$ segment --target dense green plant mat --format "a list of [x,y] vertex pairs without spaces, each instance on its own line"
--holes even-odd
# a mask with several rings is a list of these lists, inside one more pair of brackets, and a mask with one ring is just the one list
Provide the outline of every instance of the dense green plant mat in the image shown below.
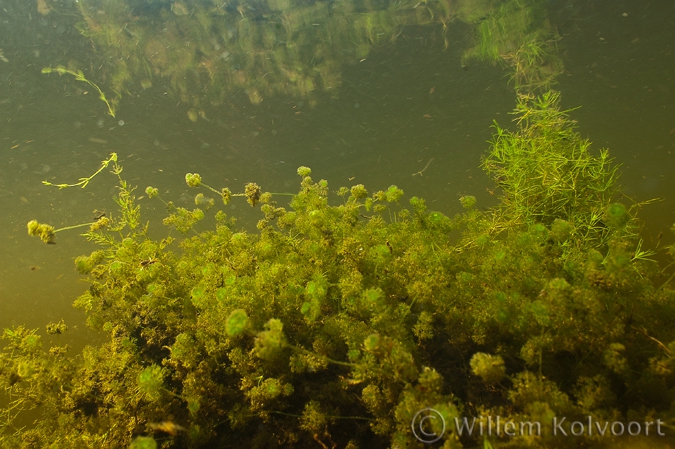
[[[94,223],[86,236],[102,248],[76,260],[77,269],[88,276],[91,286],[74,304],[86,313],[89,325],[109,335],[108,340],[73,357],[61,345],[44,349],[37,331],[19,327],[4,330],[5,351],[0,354],[0,381],[10,401],[0,412],[1,447],[151,448],[156,447],[303,447],[334,448],[423,447],[410,430],[415,413],[429,406],[440,412],[448,425],[439,447],[573,447],[608,444],[611,435],[554,436],[551,419],[565,417],[564,430],[572,421],[627,422],[661,421],[661,432],[673,428],[675,294],[668,281],[655,283],[657,269],[638,239],[637,206],[619,204],[616,169],[605,151],[594,157],[565,112],[560,111],[556,93],[537,98],[521,97],[516,112],[518,128],[513,132],[495,126],[494,141],[482,164],[502,189],[501,205],[483,213],[472,196],[460,198],[465,211],[453,218],[428,210],[423,199],[411,197],[409,209],[402,204],[403,192],[395,186],[370,195],[362,184],[330,193],[326,181],[313,182],[308,168],[300,167],[301,187],[285,209],[253,183],[241,195],[205,186],[198,174],[186,175],[188,186],[217,192],[225,203],[243,195],[264,214],[255,233],[239,231],[222,211],[215,213],[215,229],[196,232],[214,202],[199,193],[194,211],[167,204],[170,214],[164,224],[188,233],[178,247],[173,237],[158,241],[149,238],[133,196],[114,157],[109,160],[120,180],[120,216]],[[541,435],[458,435],[453,420],[480,416],[542,423]],[[31,411],[40,415],[34,426],[19,428],[21,417]],[[35,221],[28,230],[41,237],[47,230]],[[48,333],[64,333],[64,323],[48,325]]]

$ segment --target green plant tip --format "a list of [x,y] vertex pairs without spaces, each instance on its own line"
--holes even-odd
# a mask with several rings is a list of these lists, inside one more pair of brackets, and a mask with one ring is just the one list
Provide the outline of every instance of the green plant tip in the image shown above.
[[78,273],[85,275],[90,273],[94,267],[93,261],[87,256],[80,256],[75,259],[75,263]]
[[627,224],[630,219],[630,216],[626,208],[626,206],[620,203],[613,203],[608,206],[605,213],[605,221],[608,226],[612,229],[618,230],[623,228]]
[[50,334],[55,334],[59,335],[64,333],[68,330],[68,326],[65,324],[64,320],[62,320],[57,323],[51,323],[47,324],[46,329],[47,333]]
[[380,339],[379,335],[375,334],[370,334],[364,341],[364,348],[368,351],[373,351],[377,349],[380,343]]
[[297,174],[303,177],[309,176],[311,173],[311,169],[308,167],[304,166],[300,166],[297,170]]
[[202,179],[200,175],[196,173],[186,173],[185,178],[186,182],[189,187],[198,187],[201,185]]
[[475,206],[476,202],[476,196],[466,195],[461,197],[460,196],[459,200],[463,208],[469,210],[473,208]]
[[257,184],[253,183],[247,183],[245,186],[245,195],[249,204],[254,208],[260,200],[261,194],[261,188]]
[[228,188],[223,188],[221,191],[221,196],[224,204],[227,205],[228,205],[231,199],[232,194],[230,189]]
[[558,242],[563,242],[567,240],[571,234],[573,230],[572,225],[568,221],[560,219],[555,219],[551,226],[551,232],[550,234],[553,239]]
[[158,189],[150,186],[148,186],[145,190],[145,192],[149,199],[150,198],[154,198],[154,197],[158,196],[159,192]]
[[48,244],[54,244],[55,230],[53,226],[46,224],[41,224],[36,220],[32,220],[27,223],[27,230],[29,235],[38,237],[44,242]]
[[364,198],[368,196],[368,192],[363,184],[359,184],[354,186],[351,188],[351,194],[355,199],[359,199]]
[[389,202],[396,202],[403,196],[404,192],[396,186],[392,185],[393,186],[390,186],[386,192],[386,200]]
[[249,319],[246,313],[243,309],[235,309],[229,316],[226,322],[225,330],[228,335],[232,337],[239,335],[244,331],[248,324]]
[[501,356],[495,356],[480,352],[473,355],[470,362],[472,372],[480,377],[488,384],[494,384],[500,381],[505,375],[505,370],[504,361]]
[[157,442],[152,437],[142,436],[138,436],[130,443],[129,449],[157,449]]
[[161,391],[163,387],[164,371],[159,365],[152,365],[145,368],[138,376],[138,391],[145,400],[152,402],[158,400],[161,396]]

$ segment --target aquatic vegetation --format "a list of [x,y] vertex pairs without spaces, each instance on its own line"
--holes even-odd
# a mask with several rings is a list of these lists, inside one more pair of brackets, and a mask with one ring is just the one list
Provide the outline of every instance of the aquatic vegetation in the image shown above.
[[[428,209],[423,199],[412,197],[406,207],[402,190],[395,186],[371,193],[361,184],[330,191],[326,180],[314,181],[309,167],[299,167],[300,188],[286,207],[254,183],[239,193],[262,211],[256,232],[240,231],[219,207],[203,201],[192,211],[170,206],[168,224],[191,234],[183,239],[152,239],[140,220],[140,211],[116,161],[111,170],[118,178],[118,216],[111,216],[109,226],[84,234],[101,248],[75,262],[91,286],[73,304],[87,315],[87,324],[108,337],[103,343],[87,346],[79,356],[70,355],[63,346],[44,347],[38,331],[19,327],[4,330],[0,366],[0,381],[10,400],[0,411],[0,445],[11,447],[350,447],[421,447],[410,428],[419,411],[431,406],[449,424],[463,417],[498,416],[505,422],[542,422],[542,435],[462,435],[450,424],[443,437],[444,447],[572,447],[611,444],[611,435],[564,436],[550,432],[552,417],[567,417],[567,421],[661,421],[663,430],[675,427],[672,405],[675,395],[675,312],[672,276],[663,284],[656,275],[656,264],[646,259],[637,234],[637,205],[622,203],[616,184],[618,173],[605,150],[596,155],[576,131],[567,111],[560,111],[556,93],[520,98],[515,112],[517,124],[512,132],[495,125],[495,135],[482,165],[501,189],[501,205],[482,212],[471,195],[460,198],[463,211],[453,217]],[[189,186],[219,193],[193,172],[185,178]],[[215,214],[215,227],[205,230],[194,226],[206,214]],[[32,427],[21,427],[28,412],[41,416]],[[68,329],[51,323],[47,331],[62,333]],[[159,202],[158,188],[145,190]]]
[[76,70],[78,71],[68,69],[62,66],[55,67],[44,67],[41,72],[44,74],[49,74],[53,72],[59,73],[60,75],[67,74],[74,76],[76,80],[84,82],[88,84],[95,89],[99,93],[99,97],[107,106],[109,115],[115,118],[115,109],[119,99],[119,92],[117,98],[113,98],[112,100],[108,100],[104,93],[98,85],[86,78],[81,70]]
[[475,9],[462,12],[467,22],[475,24],[474,45],[464,52],[463,59],[465,64],[473,58],[503,65],[509,72],[509,77],[517,92],[532,93],[547,91],[556,82],[556,78],[562,73],[563,67],[562,61],[558,53],[557,43],[560,37],[546,18],[544,2],[536,0],[508,0],[498,1],[478,2]]
[[[606,238],[610,229],[603,221],[606,211],[624,211],[621,220],[612,220],[618,224],[613,229],[623,228],[629,223],[630,217],[624,205],[612,205],[612,199],[617,197],[617,167],[613,166],[607,150],[600,150],[599,156],[592,155],[589,141],[580,138],[574,127],[574,122],[568,119],[567,111],[559,111],[559,94],[550,92],[539,97],[521,96],[515,111],[520,132],[512,133],[495,124],[495,131],[490,153],[483,160],[482,166],[503,191],[503,201],[501,207],[505,216],[520,223],[552,225],[555,220],[559,220],[556,230],[560,233],[563,221],[571,227],[567,233],[578,236],[585,241],[591,240],[599,242]],[[513,223],[504,223],[507,228]]]
[[[61,189],[69,187],[74,187],[78,186],[84,189],[92,179],[99,174],[112,163],[115,167],[119,167],[117,164],[118,159],[116,153],[111,153],[110,157],[106,160],[102,161],[101,166],[98,170],[88,177],[84,177],[80,179],[78,183],[69,184],[65,183],[55,184],[45,180],[41,181],[44,185],[57,187]],[[121,173],[121,169],[119,169],[119,173]]]
[[54,243],[55,231],[54,227],[50,225],[46,224],[42,224],[35,220],[31,220],[27,225],[28,233],[29,235],[38,237],[44,242],[50,244]]
[[85,223],[56,229],[51,225],[43,223],[40,223],[36,220],[32,220],[27,223],[28,235],[39,237],[44,243],[51,244],[56,244],[55,238],[57,232],[65,231],[79,228],[89,226],[89,232],[95,232],[100,230],[107,226],[110,222],[108,218],[104,217],[100,217],[99,219],[93,222]]

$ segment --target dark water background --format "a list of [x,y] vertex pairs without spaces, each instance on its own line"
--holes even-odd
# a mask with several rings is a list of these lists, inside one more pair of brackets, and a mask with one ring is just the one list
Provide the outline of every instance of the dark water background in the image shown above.
[[[105,104],[71,77],[40,74],[41,68],[92,50],[73,26],[76,17],[36,14],[33,1],[0,1],[0,47],[6,60],[0,63],[0,328],[20,324],[43,329],[47,322],[62,319],[77,330],[71,334],[76,346],[92,338],[84,327],[82,314],[70,305],[87,286],[74,269],[73,258],[96,249],[74,232],[58,234],[58,245],[45,245],[26,234],[26,223],[33,218],[59,227],[91,221],[93,209],[114,211],[115,178],[108,174],[97,177],[86,189],[57,189],[43,186],[40,181],[73,182],[94,172],[111,151],[118,152],[126,179],[139,187],[139,197],[148,184],[159,188],[163,198],[189,207],[195,194],[184,183],[185,172],[199,172],[207,184],[240,190],[246,182],[255,181],[268,191],[295,193],[298,188],[297,166],[311,166],[314,179],[326,178],[332,188],[362,183],[372,192],[396,183],[407,195],[425,197],[430,208],[451,214],[460,210],[458,199],[463,194],[475,195],[483,208],[496,203],[492,185],[478,167],[490,139],[492,119],[509,126],[515,96],[501,68],[477,62],[463,69],[459,58],[466,45],[466,27],[452,25],[447,52],[436,30],[406,29],[394,43],[377,48],[363,62],[342,68],[343,85],[335,94],[319,96],[315,108],[295,98],[269,97],[254,107],[243,93],[233,96],[228,104],[207,112],[207,119],[193,123],[187,119],[187,108],[168,98],[160,89],[150,88],[137,97],[124,96],[115,118],[106,115]],[[593,141],[595,150],[606,146],[621,165],[624,193],[637,200],[664,199],[643,209],[645,246],[663,246],[673,240],[669,229],[675,221],[675,54],[675,1],[578,1],[554,0],[549,3],[549,16],[561,35],[560,48],[566,67],[556,88],[562,92],[563,107],[583,106],[572,113],[583,135]],[[153,236],[167,235],[160,220],[164,215],[162,204],[146,198],[139,200]],[[225,211],[239,218],[242,227],[251,226],[259,216],[242,201],[234,201]],[[412,175],[429,165],[422,175]]]

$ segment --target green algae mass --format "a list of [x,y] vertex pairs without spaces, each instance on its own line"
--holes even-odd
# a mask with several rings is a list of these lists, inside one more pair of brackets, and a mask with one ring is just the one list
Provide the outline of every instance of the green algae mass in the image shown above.
[[[101,247],[89,257],[76,259],[77,270],[88,275],[90,287],[74,304],[87,314],[88,325],[108,336],[103,343],[86,347],[78,356],[61,347],[45,348],[37,331],[20,327],[3,330],[4,351],[0,352],[0,382],[6,395],[0,414],[0,447],[161,448],[423,447],[410,430],[416,412],[432,406],[448,424],[439,447],[608,447],[613,436],[589,434],[573,437],[550,433],[552,417],[566,417],[567,421],[657,421],[669,432],[675,422],[672,406],[675,396],[675,292],[640,245],[636,204],[621,205],[616,186],[617,172],[605,150],[595,156],[559,106],[555,93],[536,98],[520,98],[514,132],[496,126],[494,139],[482,165],[502,190],[501,204],[481,212],[472,196],[461,197],[462,213],[452,217],[427,209],[424,200],[412,197],[408,211],[402,191],[395,186],[370,196],[363,185],[344,187],[331,197],[326,181],[312,182],[309,168],[300,167],[301,186],[287,210],[266,194],[257,233],[240,231],[219,211],[214,229],[194,229],[205,213],[174,208],[165,225],[196,232],[180,241],[151,239],[140,224],[130,187],[123,183],[119,200],[122,218],[88,236]],[[547,430],[538,435],[458,435],[453,419],[500,415],[501,421],[537,421]],[[261,189],[249,183],[247,201],[257,199]],[[28,415],[38,418],[32,426],[23,427]],[[195,175],[187,182],[206,189]]]

